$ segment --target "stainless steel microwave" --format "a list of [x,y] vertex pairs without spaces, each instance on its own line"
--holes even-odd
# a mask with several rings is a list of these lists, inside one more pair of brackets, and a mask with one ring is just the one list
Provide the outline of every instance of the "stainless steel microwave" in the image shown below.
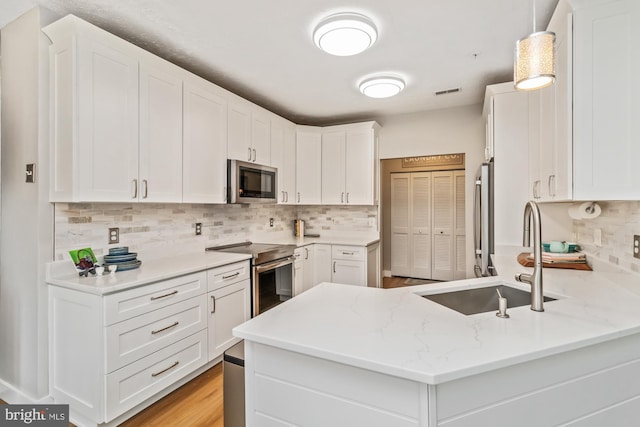
[[227,165],[228,203],[275,203],[277,200],[277,169],[269,166],[262,165],[236,160],[228,160]]

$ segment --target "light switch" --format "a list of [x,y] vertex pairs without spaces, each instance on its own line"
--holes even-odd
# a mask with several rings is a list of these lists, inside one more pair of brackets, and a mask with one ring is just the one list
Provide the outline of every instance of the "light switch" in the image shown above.
[[26,173],[26,183],[34,183],[35,181],[35,164],[26,164],[25,175]]

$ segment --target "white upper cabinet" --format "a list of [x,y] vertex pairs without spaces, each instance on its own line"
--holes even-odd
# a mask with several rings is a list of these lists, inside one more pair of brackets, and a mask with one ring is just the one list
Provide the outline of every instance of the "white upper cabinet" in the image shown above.
[[640,200],[640,174],[637,169],[640,162],[640,144],[638,140],[640,133],[640,42],[640,2],[636,0],[618,0],[598,3],[588,2],[575,2],[573,16],[573,75],[574,199],[579,200]]
[[324,131],[322,135],[322,157],[321,161],[322,167],[322,204],[342,204],[346,203],[345,174],[346,165],[345,160],[346,131]]
[[321,188],[322,184],[321,177],[322,137],[319,129],[305,126],[299,126],[296,135],[296,187],[295,204],[321,204]]
[[184,81],[183,166],[183,203],[226,203],[227,133],[227,105],[224,92],[214,85],[198,77],[192,75]]
[[68,16],[43,29],[53,42],[50,50],[52,123],[51,128],[51,201],[103,201],[116,202],[136,200],[139,194],[138,169],[138,141],[139,135],[138,116],[139,84],[138,59],[128,43],[73,16]]
[[331,204],[374,205],[377,201],[376,192],[378,176],[378,148],[377,133],[378,125],[374,122],[362,123],[336,126],[324,128],[322,136],[322,204]]
[[229,158],[265,165],[271,164],[270,143],[270,118],[268,112],[262,110],[258,107],[238,97],[234,97],[228,104],[228,143],[227,148]]
[[271,166],[276,167],[278,171],[278,204],[296,204],[296,132],[294,124],[283,119],[274,119],[271,123]]
[[176,66],[154,57],[148,57],[140,60],[139,97],[139,155],[138,184],[138,200],[148,202],[180,202],[182,198],[182,81],[183,75]]
[[564,201],[572,199],[572,121],[571,89],[572,73],[571,13],[561,4],[547,28],[556,34],[556,76],[555,83],[544,89],[529,92],[530,120],[531,125],[530,138],[530,193],[533,198],[540,201]]

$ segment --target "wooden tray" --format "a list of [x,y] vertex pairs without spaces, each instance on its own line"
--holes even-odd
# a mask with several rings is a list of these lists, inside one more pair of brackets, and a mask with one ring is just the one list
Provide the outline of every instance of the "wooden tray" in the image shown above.
[[[543,268],[557,268],[570,269],[581,270],[592,271],[591,267],[586,263],[564,263],[560,262],[552,263],[543,263]],[[529,253],[520,253],[517,257],[518,263],[526,267],[533,267],[534,263],[532,259],[528,259]]]

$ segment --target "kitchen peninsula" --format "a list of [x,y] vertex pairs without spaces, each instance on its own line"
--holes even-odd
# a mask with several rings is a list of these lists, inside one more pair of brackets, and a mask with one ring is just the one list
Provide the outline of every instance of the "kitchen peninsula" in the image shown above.
[[516,264],[514,254],[494,257],[501,276],[395,289],[370,289],[325,283],[234,329],[235,335],[245,339],[245,373],[247,380],[247,426],[281,425],[456,426],[505,425],[534,426],[557,425],[628,425],[640,408],[640,385],[626,379],[640,374],[640,319],[637,308],[640,304],[640,293],[633,287],[634,277],[621,272],[584,272],[544,268],[545,293],[558,299],[545,304],[545,313],[533,312],[528,306],[509,308],[510,319],[500,319],[492,312],[466,316],[425,299],[422,294],[485,286],[496,281],[526,290],[513,280],[514,273],[529,270]]

